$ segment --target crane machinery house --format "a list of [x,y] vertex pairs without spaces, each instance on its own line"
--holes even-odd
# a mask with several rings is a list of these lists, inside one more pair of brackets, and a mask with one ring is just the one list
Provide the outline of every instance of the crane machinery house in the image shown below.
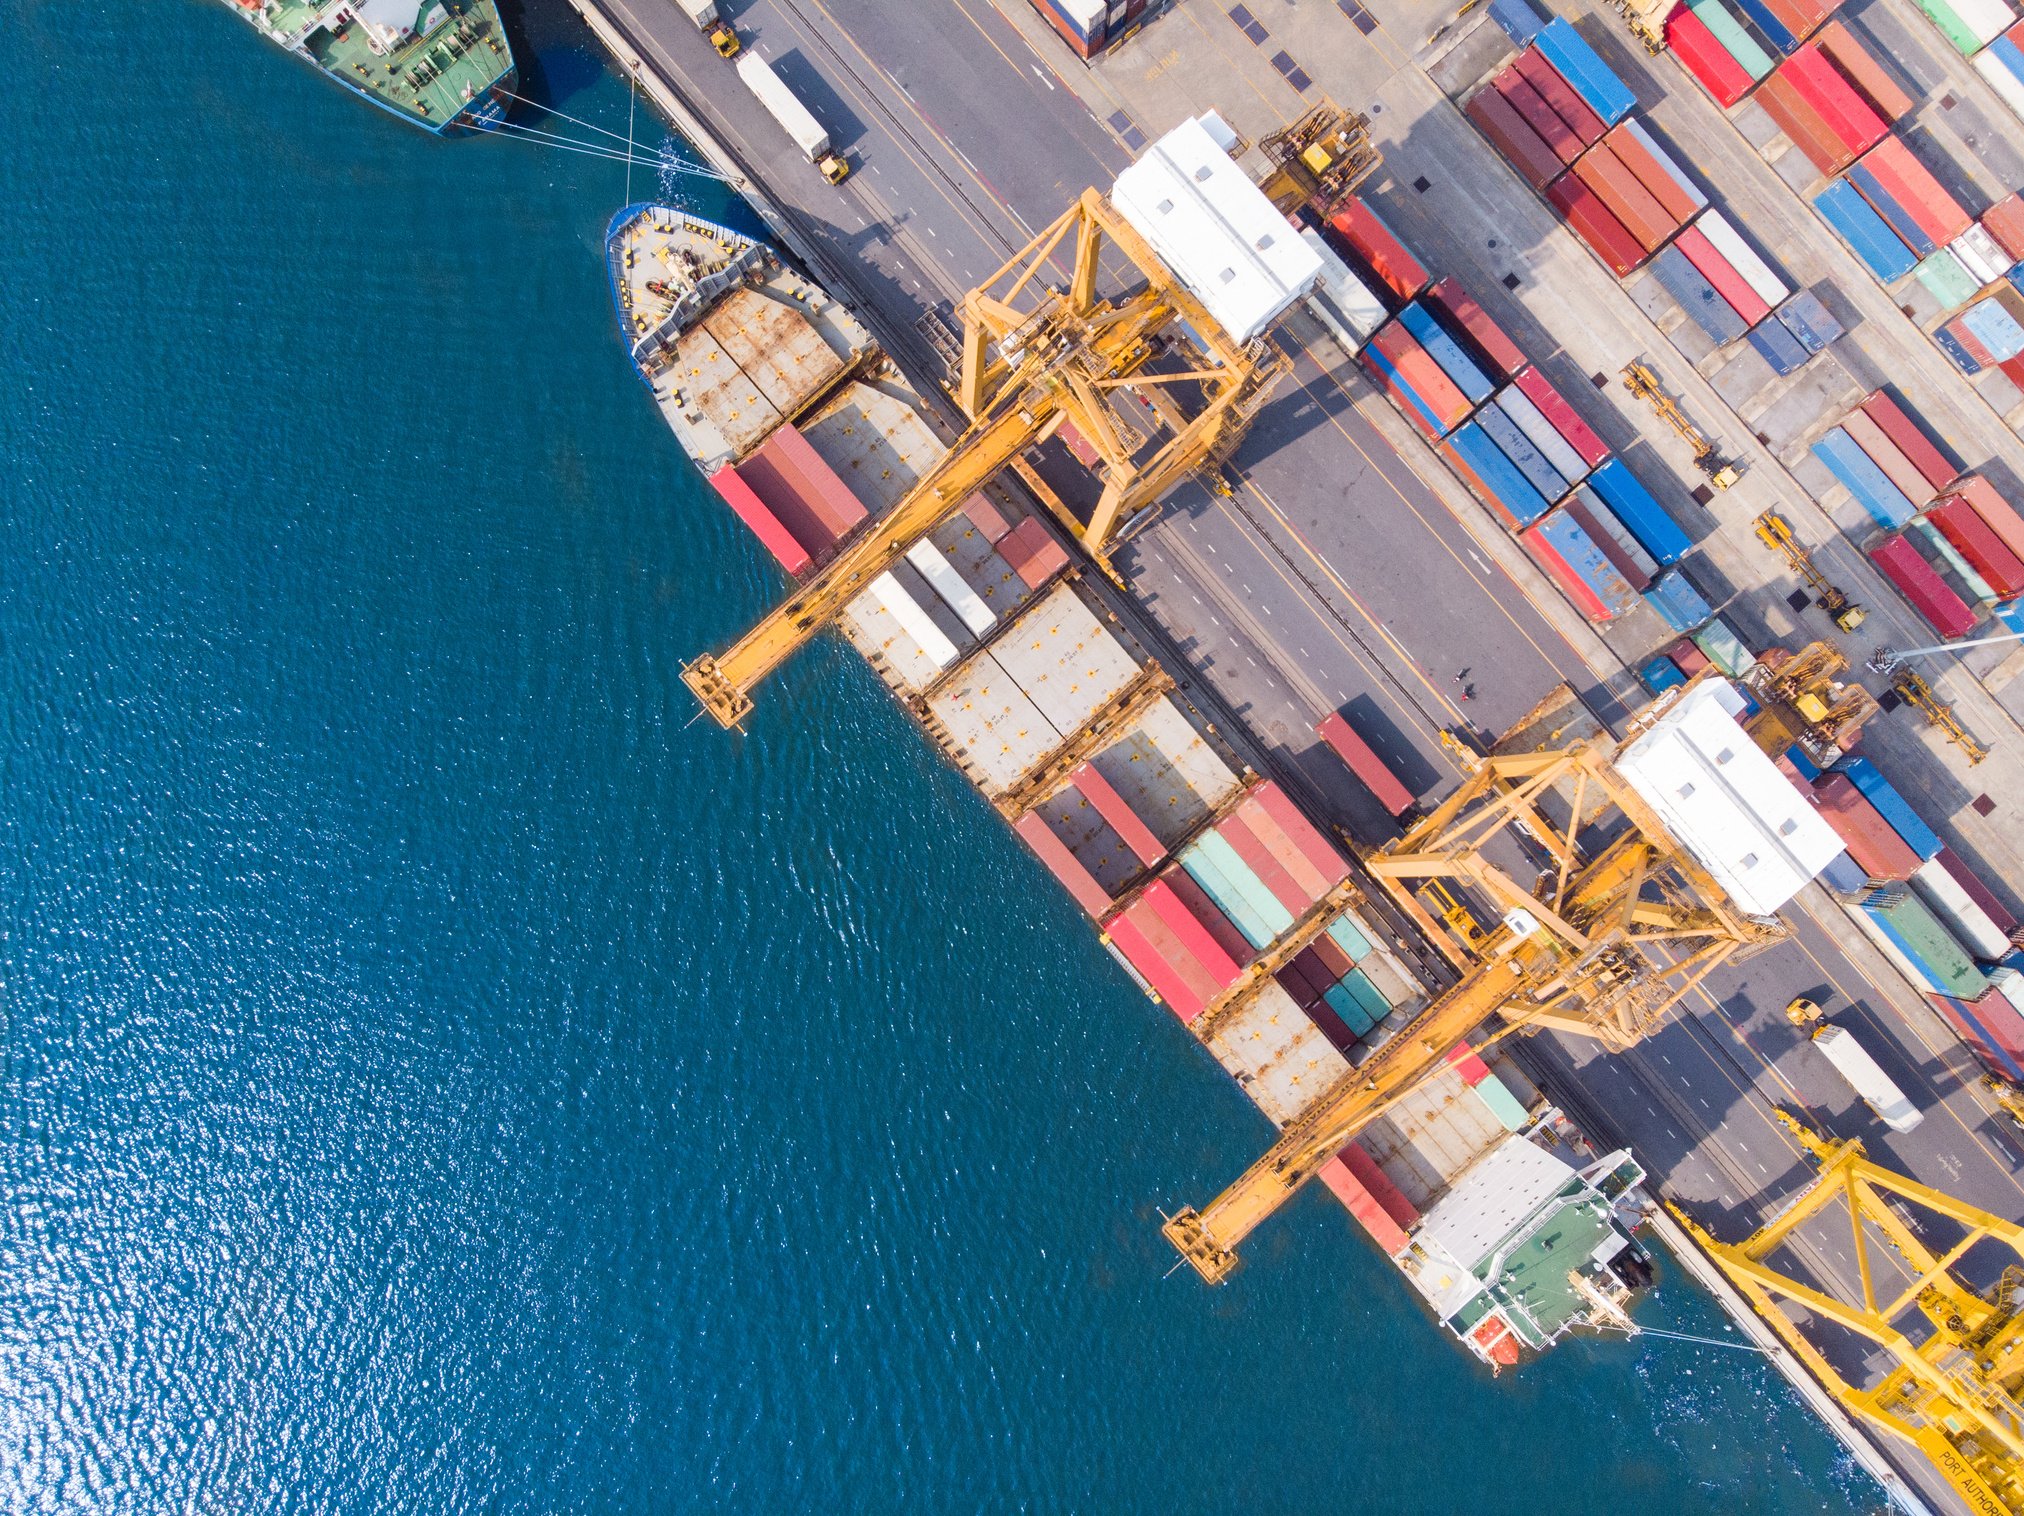
[[1323,272],[1320,259],[1229,155],[1238,140],[1221,118],[1212,113],[1185,121],[1154,142],[1138,160],[1119,175],[1111,192],[1111,202],[1233,339],[1246,343],[1265,331],[1289,306],[1315,289]]

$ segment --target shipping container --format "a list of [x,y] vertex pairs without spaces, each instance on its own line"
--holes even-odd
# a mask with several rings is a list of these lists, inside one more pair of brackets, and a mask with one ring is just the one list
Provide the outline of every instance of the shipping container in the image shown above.
[[1679,247],[1669,247],[1660,251],[1651,263],[1650,273],[1680,306],[1690,320],[1718,347],[1740,339],[1748,329],[1748,323],[1719,293]]
[[735,513],[790,574],[800,577],[814,568],[814,557],[739,475],[734,467],[727,466],[710,476],[710,482]]
[[1951,640],[1968,635],[1976,625],[1975,611],[1950,589],[1916,549],[1895,532],[1868,548],[1868,556],[1884,576],[1943,639]]
[[[1980,1058],[1990,1071],[2013,1082],[2024,1083],[2024,1060],[1999,1041],[1980,1012],[1980,1006],[1973,1006],[1956,998],[1932,993],[1928,999],[1957,1034]],[[1998,991],[1991,990],[1981,997],[1981,1006],[2005,1002]]]
[[[1330,1159],[1316,1170],[1316,1176],[1361,1226],[1387,1257],[1396,1258],[1410,1247],[1410,1239],[1352,1172],[1340,1155]],[[1496,19],[1499,4],[1518,7],[1526,16],[1533,13],[1518,0],[1492,0],[1491,13]]]
[[1835,428],[1814,443],[1811,450],[1867,513],[1881,526],[1892,529],[1908,522],[1915,513],[1915,506],[1843,428]]
[[2024,118],[2024,48],[2006,38],[1998,38],[1997,43],[1973,57],[1973,66],[1989,85],[1994,93],[2020,118]]
[[1958,319],[1965,335],[1974,338],[1969,348],[1991,363],[2001,363],[2024,352],[2024,324],[1998,295],[1971,305]]
[[1763,0],[1732,0],[1735,6],[1747,23],[1772,52],[1779,54],[1790,54],[1800,39]]
[[1107,26],[1107,9],[1093,0],[1032,0],[1033,7],[1077,56],[1087,61],[1101,51]]
[[1566,174],[1547,189],[1547,199],[1568,225],[1619,278],[1628,275],[1643,262],[1647,251],[1636,236],[1611,212],[1589,187],[1573,174]]
[[755,52],[747,50],[739,55],[734,66],[739,77],[752,94],[788,135],[811,163],[819,162],[831,153],[830,135],[794,92],[778,75],[767,61]]
[[1038,590],[1068,565],[1068,554],[1037,517],[1027,517],[1019,522],[996,546],[998,553],[1029,589]]
[[1625,527],[1634,535],[1660,567],[1678,563],[1691,548],[1691,541],[1683,530],[1621,459],[1611,458],[1593,472],[1588,483]]
[[1860,1044],[1848,1028],[1840,1026],[1823,1026],[1813,1034],[1813,1044],[1886,1126],[1900,1133],[1910,1132],[1922,1122],[1922,1114]]
[[1112,908],[1113,900],[1094,875],[1056,835],[1037,811],[1029,811],[1014,822],[1014,829],[1073,898],[1092,918],[1099,919]]
[[1364,355],[1367,360],[1376,355],[1388,361],[1397,379],[1428,420],[1435,436],[1443,435],[1468,416],[1473,408],[1472,402],[1441,365],[1416,340],[1407,326],[1396,320],[1375,333]]
[[1936,489],[1867,411],[1857,409],[1844,417],[1841,428],[1885,475],[1914,508],[1923,506],[1933,498]]
[[1892,194],[1890,190],[1866,164],[1856,163],[1848,168],[1846,181],[1855,186],[1896,235],[1916,257],[1923,259],[1935,251],[1938,245],[1920,224],[1918,218]]
[[1710,208],[1694,223],[1708,240],[1766,303],[1774,306],[1786,299],[1789,292],[1787,284],[1762,258],[1721,211]]
[[1577,520],[1635,590],[1641,593],[1649,588],[1659,571],[1659,566],[1643,546],[1590,487],[1582,484],[1561,507]]
[[1950,244],[1950,250],[1977,282],[1977,289],[2002,279],[2008,274],[2013,261],[1985,228],[1977,223]]
[[1813,35],[1840,6],[1842,0],[1765,0],[1768,7],[1778,14],[1792,34],[1802,40]]
[[1167,855],[1166,846],[1104,775],[1090,763],[1084,763],[1070,775],[1070,782],[1077,793],[1104,821],[1145,866],[1157,865]]
[[1359,361],[1373,379],[1393,400],[1412,423],[1430,439],[1438,440],[1449,428],[1436,408],[1420,396],[1414,388],[1400,373],[1391,359],[1371,344],[1359,356]]
[[1911,273],[1918,260],[1854,185],[1839,179],[1811,199],[1816,210],[1879,282],[1889,284]]
[[1809,361],[1812,356],[1779,320],[1766,320],[1746,333],[1746,341],[1770,366],[1775,373],[1782,376],[1795,373]]
[[1164,903],[1168,891],[1186,913],[1186,920],[1173,920],[1175,932],[1185,943],[1197,943],[1197,932],[1206,932],[1210,946],[1199,949],[1196,956],[1220,978],[1224,958],[1241,970],[1256,955],[1249,941],[1184,868],[1175,867],[1144,892],[1158,912],[1172,915]]
[[1610,450],[1536,367],[1528,367],[1513,380],[1516,388],[1535,404],[1546,419],[1591,468],[1610,458]]
[[[1845,850],[1835,856],[1817,877],[1824,886],[1838,895],[1849,896],[1859,894],[1873,883]],[[1794,754],[1802,752],[1797,747],[1787,750],[1786,759],[1791,762]]]
[[1705,652],[1689,636],[1680,638],[1666,649],[1667,656],[1690,678],[1712,667],[1712,663]]
[[1692,640],[1716,668],[1731,679],[1740,679],[1758,660],[1731,625],[1718,616],[1693,633]]
[[1336,336],[1348,352],[1355,353],[1390,316],[1384,301],[1313,226],[1303,226],[1299,234],[1321,263],[1320,282],[1306,298],[1310,308]]
[[1329,217],[1328,223],[1376,278],[1403,300],[1415,297],[1428,284],[1429,274],[1400,239],[1367,203],[1355,195],[1347,196]]
[[1943,580],[1970,604],[1992,604],[2004,598],[1940,530],[1931,517],[1923,517],[1906,528],[1906,536],[1941,576]]
[[1778,319],[1808,353],[1819,353],[1844,334],[1844,329],[1818,297],[1808,290],[1800,290],[1780,305],[1776,312]]
[[1708,238],[1700,224],[1686,228],[1676,241],[1676,247],[1747,327],[1754,327],[1769,314],[1771,306],[1734,265]]
[[1858,901],[1863,914],[1884,929],[1892,944],[1926,981],[1926,988],[1972,1001],[1989,989],[1989,978],[1971,959],[1966,949],[1934,914],[1920,896],[1902,884],[1884,884],[1871,889]]
[[1588,145],[1516,67],[1505,68],[1495,79],[1493,86],[1530,130],[1536,135],[1561,165],[1571,165]]
[[1337,850],[1294,805],[1276,783],[1267,781],[1257,787],[1241,808],[1248,821],[1254,809],[1271,818],[1298,854],[1316,873],[1321,881],[1317,897],[1336,887],[1348,876],[1348,865]]
[[[1998,899],[1986,883],[1950,848],[1943,845],[1936,857],[1956,883],[1991,921],[1999,932],[2008,940],[2017,933],[2020,921],[2008,906]],[[2006,950],[2002,956],[2011,957],[2014,950]]]
[[1708,600],[1682,569],[1676,566],[1661,574],[1643,594],[1644,602],[1674,631],[1688,631],[1703,623],[1712,612]]
[[1491,0],[1487,8],[1491,17],[1518,47],[1524,47],[1531,43],[1545,24],[1545,20],[1528,0]]
[[1844,774],[1831,772],[1821,775],[1813,787],[1816,808],[1843,843],[1852,859],[1870,878],[1880,880],[1907,880],[1923,861]]
[[1608,126],[1541,53],[1535,43],[1519,55],[1512,66],[1574,133],[1585,147],[1599,141]]
[[1555,17],[1540,33],[1533,46],[1605,124],[1613,124],[1628,115],[1637,105],[1635,94],[1609,67],[1569,20]]
[[1958,883],[1942,861],[1936,857],[1925,862],[1912,875],[1910,883],[1932,913],[1973,957],[1994,962],[2012,951],[2007,936]]
[[1532,127],[1523,120],[1508,98],[1496,88],[1486,88],[1470,99],[1463,111],[1526,183],[1536,191],[1542,191],[1562,170],[1564,162]]
[[1789,82],[1800,98],[1806,101],[1820,116],[1843,149],[1852,154],[1862,154],[1889,136],[1889,123],[1849,83],[1817,49],[1805,49],[1783,62],[1776,76]]
[[2013,193],[1983,212],[1980,223],[1994,238],[2010,259],[2024,261],[2024,193]]
[[1444,319],[1450,331],[1459,335],[1488,372],[1501,382],[1511,380],[1527,362],[1521,349],[1488,315],[1455,278],[1449,277],[1436,282],[1427,292],[1426,300]]
[[[1693,9],[1684,4],[1676,6],[1665,20],[1663,30],[1669,51],[1723,108],[1734,107],[1746,96],[1758,77],[1730,53]],[[1769,73],[1770,59],[1766,59],[1764,72]]]
[[1584,477],[1589,470],[1581,453],[1556,430],[1534,402],[1514,385],[1501,391],[1492,403],[1510,420],[1562,478],[1570,483]]
[[1598,623],[1610,621],[1627,612],[1636,601],[1638,594],[1572,514],[1555,510],[1520,534],[1521,543],[1587,620]]
[[1901,138],[1886,136],[1866,152],[1860,163],[1936,246],[1949,242],[1966,231],[1974,221]]
[[1472,404],[1479,404],[1490,396],[1495,386],[1489,377],[1448,333],[1427,308],[1416,301],[1402,307],[1398,320]]
[[1854,161],[1862,149],[1844,141],[1812,102],[1783,73],[1775,73],[1763,81],[1753,98],[1820,175],[1834,175]]
[[1296,918],[1305,912],[1317,897],[1307,876],[1296,878],[1293,870],[1279,859],[1288,846],[1277,833],[1268,828],[1269,837],[1260,835],[1260,829],[1240,814],[1232,814],[1219,823],[1216,830],[1280,905]]
[[1927,433],[1916,416],[1887,390],[1876,390],[1863,401],[1861,409],[1882,431],[1934,489],[1944,488],[1960,476],[1960,468]]
[[1185,1024],[1198,1018],[1219,989],[1205,970],[1193,961],[1166,927],[1142,900],[1107,920],[1104,931],[1131,966]]
[[1617,219],[1629,230],[1646,252],[1655,252],[1670,239],[1680,224],[1605,143],[1599,143],[1574,164],[1573,173],[1590,188]]
[[1665,147],[1633,116],[1612,129],[1603,141],[1658,200],[1677,224],[1686,222],[1708,205],[1708,198],[1671,150]]
[[1968,475],[1950,485],[1946,499],[1964,501],[2014,555],[2024,559],[2024,517],[2000,495],[1986,479],[1979,475]]
[[1326,716],[1317,728],[1317,734],[1342,760],[1351,772],[1393,817],[1402,816],[1414,807],[1415,799],[1392,771],[1354,729],[1340,712]]
[[1812,46],[1822,52],[1836,70],[1880,116],[1893,123],[1912,112],[1915,102],[1899,83],[1891,69],[1846,23],[1836,20],[1824,25]]
[[1671,689],[1681,687],[1686,683],[1687,676],[1669,659],[1661,655],[1650,660],[1639,668],[1638,677],[1649,693],[1655,697]]
[[1456,429],[1438,450],[1473,492],[1514,528],[1528,525],[1545,513],[1550,505],[1473,420]]
[[1737,9],[1723,0],[1693,0],[1692,11],[1712,34],[1722,49],[1756,81],[1762,81],[1774,71],[1777,61]]
[[1572,485],[1528,439],[1503,411],[1491,404],[1478,411],[1474,420],[1489,438],[1519,470],[1542,497],[1550,502],[1558,501]]
[[1971,57],[2010,27],[2017,17],[2003,0],[1917,0],[1918,5],[1938,27],[1947,39],[1963,57]]

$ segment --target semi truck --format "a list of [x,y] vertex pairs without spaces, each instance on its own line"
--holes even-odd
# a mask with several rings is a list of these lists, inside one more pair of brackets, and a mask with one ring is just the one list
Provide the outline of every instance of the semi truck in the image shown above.
[[719,55],[728,59],[737,56],[741,50],[741,43],[732,27],[722,19],[717,0],[676,0],[677,5],[708,39]]
[[1923,1114],[1918,1110],[1861,1045],[1850,1030],[1843,1026],[1823,1024],[1812,1035],[1813,1043],[1879,1118],[1895,1132],[1905,1133],[1914,1129],[1923,1121]]
[[848,162],[832,151],[830,138],[826,130],[766,61],[754,53],[747,52],[737,60],[736,68],[746,86],[831,184],[841,183],[850,173]]

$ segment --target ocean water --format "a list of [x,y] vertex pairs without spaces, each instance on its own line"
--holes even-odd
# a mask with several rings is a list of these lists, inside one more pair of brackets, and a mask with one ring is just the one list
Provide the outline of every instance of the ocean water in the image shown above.
[[[0,1512],[1176,1511],[1809,1512],[1874,1507],[1876,1496],[1754,1355],[1677,1341],[1580,1341],[1498,1382],[1443,1340],[1331,1200],[1307,1194],[1255,1239],[1246,1268],[1218,1293],[1169,1270],[1155,1207],[1206,1198],[1269,1140],[1266,1124],[1182,1032],[1113,970],[1076,913],[851,656],[820,645],[771,682],[743,739],[694,722],[678,665],[756,616],[780,586],[758,549],[706,493],[639,390],[612,330],[599,239],[627,190],[622,166],[505,141],[430,142],[271,52],[211,0],[13,3],[1,56],[0,513]],[[628,97],[553,4],[521,18],[530,92],[621,131]],[[1645,1319],[1724,1337],[1710,1304],[1674,1282]]]

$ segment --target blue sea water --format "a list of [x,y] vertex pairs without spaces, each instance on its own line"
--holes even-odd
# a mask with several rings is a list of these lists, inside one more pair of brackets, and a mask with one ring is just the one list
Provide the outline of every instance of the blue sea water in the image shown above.
[[[1169,1269],[1155,1207],[1206,1198],[1270,1139],[1266,1124],[1187,1036],[1116,973],[1077,914],[855,660],[824,644],[772,680],[743,739],[693,722],[679,661],[739,630],[780,588],[763,555],[698,482],[636,384],[613,333],[598,247],[625,169],[508,141],[431,142],[268,50],[216,3],[12,4],[1,58],[0,503],[0,1512],[1096,1511],[1817,1512],[1874,1506],[1877,1497],[1754,1355],[1675,1341],[1580,1341],[1496,1383],[1439,1335],[1331,1200],[1307,1194],[1255,1239],[1246,1268],[1219,1293]],[[529,91],[621,130],[629,102],[563,8],[522,17]],[[1712,1305],[1670,1280],[1645,1319],[1721,1337]]]

